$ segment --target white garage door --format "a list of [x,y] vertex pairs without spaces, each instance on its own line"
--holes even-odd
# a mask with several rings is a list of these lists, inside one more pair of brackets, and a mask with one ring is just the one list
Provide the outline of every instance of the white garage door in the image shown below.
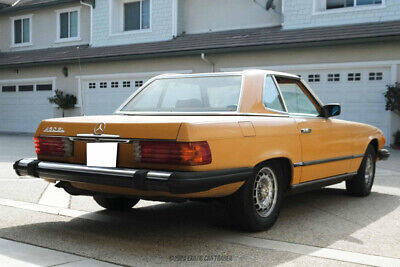
[[31,83],[21,84],[12,83],[6,84],[0,84],[0,132],[25,132],[30,133],[35,132],[41,120],[53,117],[53,108],[47,98],[52,95],[52,83],[43,82],[36,84]]
[[105,79],[87,80],[83,81],[84,92],[85,114],[88,115],[106,115],[111,114],[133,93],[151,77],[136,77],[134,78],[112,79]]
[[342,107],[342,114],[339,118],[373,125],[381,129],[384,133],[386,138],[390,141],[390,112],[385,111],[385,101],[384,94],[386,90],[386,85],[390,84],[390,72],[389,68],[366,68],[364,69],[335,69],[325,70],[289,71],[292,73],[296,73],[302,76],[303,79],[308,82],[311,87],[322,101],[326,104],[329,103],[340,103]]

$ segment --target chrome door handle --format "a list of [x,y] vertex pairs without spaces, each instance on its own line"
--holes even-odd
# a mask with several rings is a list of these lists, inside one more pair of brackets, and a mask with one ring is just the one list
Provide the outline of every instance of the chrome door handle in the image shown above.
[[303,128],[305,129],[301,129],[301,133],[307,134],[312,132],[312,129],[308,128]]

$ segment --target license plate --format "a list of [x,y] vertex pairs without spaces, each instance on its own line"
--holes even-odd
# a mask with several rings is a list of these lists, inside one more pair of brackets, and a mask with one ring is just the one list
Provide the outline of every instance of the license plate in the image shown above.
[[117,159],[118,147],[118,143],[87,143],[87,166],[98,167],[116,167]]

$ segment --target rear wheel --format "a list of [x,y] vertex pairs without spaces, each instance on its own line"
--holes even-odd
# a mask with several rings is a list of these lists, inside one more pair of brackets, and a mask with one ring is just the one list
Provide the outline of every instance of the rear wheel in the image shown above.
[[138,203],[140,199],[134,198],[122,198],[118,197],[114,198],[108,197],[99,196],[95,196],[93,197],[97,204],[106,209],[111,210],[128,210],[130,209]]
[[233,195],[227,198],[227,203],[230,213],[242,229],[249,231],[259,231],[268,229],[274,224],[278,217],[283,196],[285,181],[283,175],[282,167],[278,164],[274,162],[270,162],[260,167],[256,168],[253,176],[247,180],[243,186]]
[[346,182],[346,189],[349,194],[355,196],[361,196],[361,197],[369,195],[371,191],[374,180],[375,175],[376,159],[376,155],[374,147],[371,145],[369,145],[364,156],[363,160],[357,173],[354,177]]

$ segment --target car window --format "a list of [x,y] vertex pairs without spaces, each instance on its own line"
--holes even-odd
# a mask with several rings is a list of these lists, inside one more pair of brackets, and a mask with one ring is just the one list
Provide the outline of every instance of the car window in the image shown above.
[[278,79],[278,84],[285,102],[287,108],[289,113],[305,114],[318,116],[319,112],[315,105],[309,97],[303,90],[301,86],[298,81],[293,80],[289,79]]
[[263,95],[263,102],[265,107],[271,109],[283,112],[285,112],[285,109],[280,95],[276,85],[272,77],[270,76],[266,76],[264,84]]
[[169,112],[201,112],[224,111],[237,111],[242,84],[242,76],[238,75],[233,76],[216,76],[169,78],[164,78],[156,80],[149,84],[125,105],[121,111]]

